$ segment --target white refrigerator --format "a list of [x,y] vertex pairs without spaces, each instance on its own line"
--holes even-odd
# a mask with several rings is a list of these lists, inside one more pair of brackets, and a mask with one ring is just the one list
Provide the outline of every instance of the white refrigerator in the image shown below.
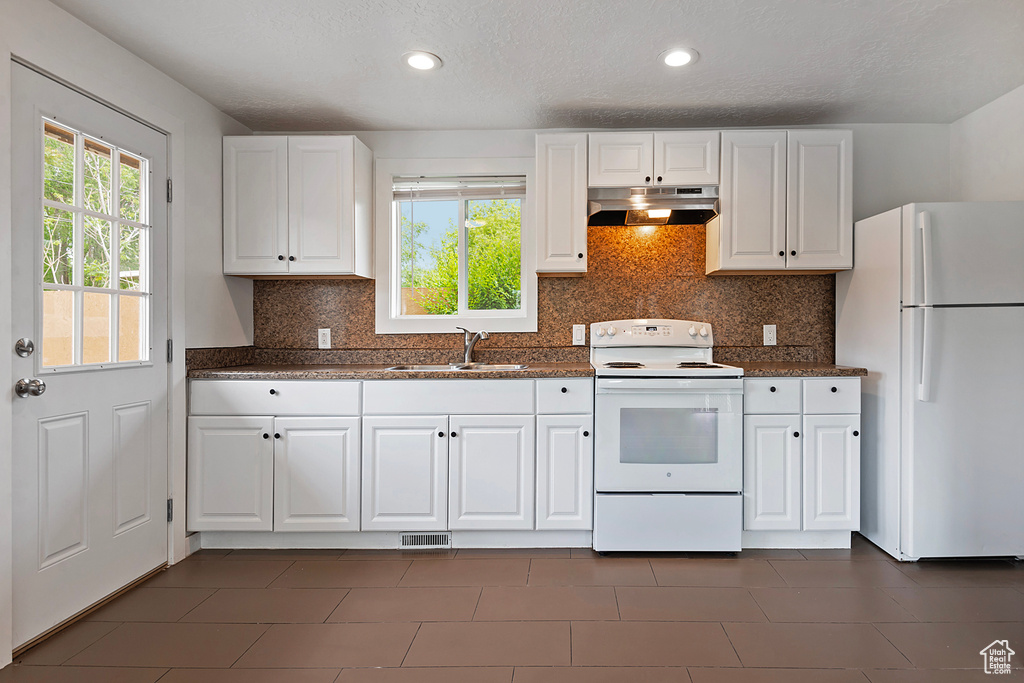
[[943,557],[1024,556],[1024,202],[914,203],[855,223],[853,269],[836,275],[836,363],[868,368],[862,384],[862,447],[861,534],[901,561]]

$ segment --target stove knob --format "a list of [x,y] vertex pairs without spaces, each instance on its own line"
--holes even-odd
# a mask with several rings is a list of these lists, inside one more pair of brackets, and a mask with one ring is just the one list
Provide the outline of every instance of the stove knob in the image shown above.
[[610,326],[607,332],[610,337],[615,335],[616,333],[616,329],[614,326]]
[[602,326],[597,328],[597,333],[596,333],[598,337],[601,337],[605,336],[606,331],[604,327]]
[[700,336],[705,338],[708,336],[708,332],[706,327],[702,326],[700,330]]
[[689,328],[688,332],[691,337],[696,337],[697,335],[697,331],[695,327],[696,326],[691,325]]

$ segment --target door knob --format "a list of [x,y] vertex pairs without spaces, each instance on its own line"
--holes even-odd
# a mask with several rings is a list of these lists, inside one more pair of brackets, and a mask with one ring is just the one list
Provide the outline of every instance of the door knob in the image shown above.
[[28,379],[18,379],[15,385],[15,392],[18,397],[25,398],[31,396],[40,396],[46,391],[46,384],[41,380],[36,378]]

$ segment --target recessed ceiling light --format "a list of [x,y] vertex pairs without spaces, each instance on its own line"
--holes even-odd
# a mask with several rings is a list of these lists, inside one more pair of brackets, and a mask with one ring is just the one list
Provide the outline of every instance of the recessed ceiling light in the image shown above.
[[418,70],[436,70],[442,66],[442,60],[436,55],[428,52],[420,51],[413,51],[403,54],[403,61],[409,66]]
[[695,50],[688,48],[673,48],[662,53],[659,57],[666,65],[673,67],[677,67],[695,63],[698,59],[699,55]]

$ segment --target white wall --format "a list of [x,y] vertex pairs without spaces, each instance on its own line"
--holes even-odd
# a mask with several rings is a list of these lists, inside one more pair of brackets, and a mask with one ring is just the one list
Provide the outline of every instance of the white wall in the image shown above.
[[950,125],[951,155],[950,173],[953,199],[963,201],[1024,200],[1024,84]]
[[[247,133],[246,129],[173,80],[45,0],[0,0],[0,239],[0,253],[10,253],[11,220],[10,61],[15,56],[169,133],[169,167],[177,189],[171,209],[171,328],[179,350],[171,372],[172,401],[171,488],[177,500],[184,488],[184,413],[185,403],[183,349],[185,345],[244,345],[252,342],[251,282],[221,277],[220,159],[221,135]],[[0,668],[10,661],[12,598],[11,565],[11,390],[0,392]],[[9,268],[0,268],[0,338],[5,345],[13,339],[10,325],[11,285]],[[172,560],[182,555],[185,547],[183,514],[179,514],[173,535]],[[0,379],[12,382],[10,352],[0,353]],[[184,509],[183,497],[176,502],[180,511]]]

